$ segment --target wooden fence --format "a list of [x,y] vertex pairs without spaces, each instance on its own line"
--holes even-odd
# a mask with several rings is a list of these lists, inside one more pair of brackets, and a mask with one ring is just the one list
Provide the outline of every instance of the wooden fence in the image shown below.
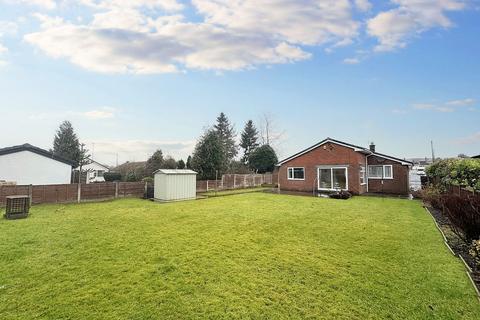
[[469,190],[465,188],[460,186],[456,186],[450,185],[448,188],[448,193],[461,196],[464,197],[476,197],[480,199],[480,192],[476,192],[473,190]]
[[211,190],[225,190],[245,188],[260,186],[266,184],[270,185],[274,184],[274,179],[271,173],[265,174],[228,174],[222,175],[222,180],[201,180],[197,181],[197,192],[203,192]]
[[127,197],[143,197],[145,193],[145,182],[107,182],[105,183],[81,184],[35,185],[8,185],[0,186],[0,206],[4,206],[6,196],[17,195],[29,195],[33,204],[50,203],[61,203],[89,201],[120,198]]

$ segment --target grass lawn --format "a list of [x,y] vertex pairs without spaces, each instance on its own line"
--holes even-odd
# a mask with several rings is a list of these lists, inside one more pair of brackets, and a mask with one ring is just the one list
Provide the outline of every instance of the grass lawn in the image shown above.
[[260,193],[251,193],[188,202],[164,204],[132,199],[101,203],[34,206],[28,219],[14,221],[0,220],[0,319],[189,319],[208,318],[303,319],[307,318],[376,319],[479,319],[480,304],[460,262],[449,253],[431,219],[418,202],[398,199],[356,197],[347,201]]

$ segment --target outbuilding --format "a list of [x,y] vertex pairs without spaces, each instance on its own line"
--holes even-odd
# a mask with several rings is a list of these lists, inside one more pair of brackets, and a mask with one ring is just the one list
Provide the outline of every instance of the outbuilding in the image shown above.
[[19,185],[26,185],[69,184],[71,181],[72,166],[76,165],[73,161],[66,159],[46,150],[27,144],[14,146],[0,149],[0,182],[3,181]]
[[197,173],[194,171],[186,169],[159,169],[154,174],[154,199],[160,201],[173,201],[190,200],[196,198],[196,177]]

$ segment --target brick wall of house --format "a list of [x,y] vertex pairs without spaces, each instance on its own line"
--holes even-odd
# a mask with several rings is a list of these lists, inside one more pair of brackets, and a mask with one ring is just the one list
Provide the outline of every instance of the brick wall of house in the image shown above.
[[[317,189],[317,166],[322,165],[346,165],[348,168],[348,183],[349,191],[355,194],[360,194],[366,192],[366,185],[360,185],[360,179],[359,175],[360,165],[365,165],[365,155],[355,151],[351,148],[346,147],[332,143],[327,143],[307,153],[291,160],[280,167],[278,174],[278,178],[280,189],[283,190],[307,192],[311,192]],[[287,171],[288,167],[305,167],[305,180],[288,180]]]
[[393,173],[393,179],[368,179],[368,191],[374,193],[381,193],[398,194],[403,195],[409,193],[409,181],[408,183],[409,170],[408,166],[403,165],[397,162],[379,157],[374,156],[370,156],[368,159],[368,165],[392,165]]

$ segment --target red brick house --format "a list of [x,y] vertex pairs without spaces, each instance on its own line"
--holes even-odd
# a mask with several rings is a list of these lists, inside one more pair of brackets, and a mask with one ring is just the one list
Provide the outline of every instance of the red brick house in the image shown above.
[[326,192],[340,190],[346,190],[354,194],[368,193],[409,194],[409,169],[414,163],[376,152],[375,145],[371,143],[370,148],[365,148],[333,139],[328,138],[304,150],[281,161],[277,165],[279,190],[310,192]]

